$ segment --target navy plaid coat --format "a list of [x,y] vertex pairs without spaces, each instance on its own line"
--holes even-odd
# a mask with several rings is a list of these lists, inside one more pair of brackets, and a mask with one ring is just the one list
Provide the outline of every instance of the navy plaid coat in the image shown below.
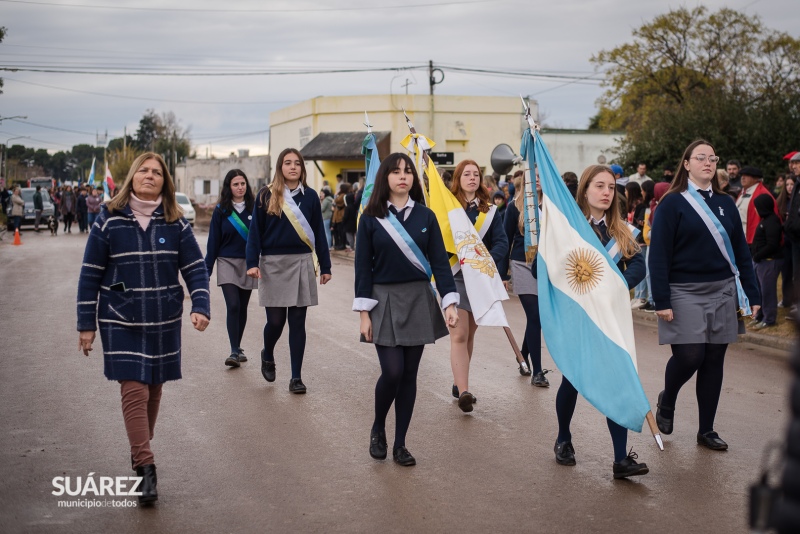
[[99,322],[104,358],[104,374],[110,380],[133,380],[148,384],[157,384],[181,378],[181,329],[184,295],[178,276],[180,270],[191,296],[192,311],[210,317],[210,302],[208,275],[202,254],[189,224],[183,217],[172,223],[166,223],[161,205],[156,209],[146,230],[142,229],[128,206],[121,212],[110,213],[104,205],[88,237],[79,281],[77,302],[77,331],[95,331]]

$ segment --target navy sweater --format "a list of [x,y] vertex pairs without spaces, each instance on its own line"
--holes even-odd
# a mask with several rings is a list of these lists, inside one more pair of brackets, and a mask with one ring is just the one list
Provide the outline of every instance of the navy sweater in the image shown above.
[[525,255],[524,236],[520,232],[518,226],[520,212],[513,201],[508,204],[503,217],[503,227],[507,240],[510,245],[509,252],[497,265],[503,281],[511,278],[508,274],[509,266],[509,260],[525,261]]
[[[503,218],[499,210],[496,210],[493,219],[482,240],[483,244],[487,247],[499,271],[501,266],[508,254],[509,248],[508,239],[503,228]],[[480,212],[475,205],[469,204],[465,211],[470,221],[474,226]]]
[[[213,213],[210,224],[205,263],[210,277],[212,273],[215,261],[218,257],[229,258],[245,258],[247,241],[241,236],[229,219],[230,212],[217,205]],[[238,218],[248,227],[252,217],[251,212],[245,208],[241,213],[237,212]]]
[[[638,285],[646,276],[646,264],[644,256],[640,250],[633,257],[626,259],[621,259],[617,264],[624,277],[629,289],[631,289]],[[610,239],[605,224],[601,227],[593,224],[593,227],[599,236],[604,247]]]
[[[648,263],[650,272],[653,299],[657,310],[672,309],[669,283],[699,283],[725,280],[733,277],[733,273],[710,233],[700,217],[681,194],[673,193],[662,198],[655,212],[652,229]],[[754,272],[751,257],[738,210],[732,198],[725,194],[713,194],[706,202],[723,226],[730,238],[743,288],[751,305],[760,305],[761,298]]]
[[[268,215],[265,210],[265,206],[261,201],[262,195],[259,191],[253,213],[246,250],[247,269],[258,267],[260,255],[306,254],[311,252],[309,248],[300,238],[289,220],[283,213],[279,216]],[[293,197],[295,202],[309,223],[314,233],[315,241],[315,248],[320,266],[321,274],[331,274],[331,261],[321,213],[321,206],[318,193],[309,187],[305,187],[304,191]],[[266,196],[267,204],[270,197]]]
[[[404,256],[390,236],[375,217],[363,214],[358,225],[356,244],[355,269],[355,298],[372,299],[372,284],[391,284],[418,281],[427,281],[426,275],[416,267]],[[451,271],[440,228],[435,215],[430,209],[416,202],[405,220],[397,218],[429,261],[439,294],[443,296],[457,291],[454,279]]]

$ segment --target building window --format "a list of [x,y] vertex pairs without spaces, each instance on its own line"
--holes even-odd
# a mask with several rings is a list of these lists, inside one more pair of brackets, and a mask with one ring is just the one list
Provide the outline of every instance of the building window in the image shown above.
[[204,180],[203,183],[203,194],[208,196],[211,192],[211,181],[209,180]]

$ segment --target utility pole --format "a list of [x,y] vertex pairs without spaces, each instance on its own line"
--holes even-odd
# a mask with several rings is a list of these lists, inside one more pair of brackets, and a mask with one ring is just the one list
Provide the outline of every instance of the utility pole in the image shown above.
[[[430,135],[434,140],[436,135],[435,130],[435,117],[434,94],[434,86],[442,83],[444,79],[444,72],[440,69],[434,68],[432,60],[429,60],[429,77],[430,119]],[[437,80],[436,77],[436,72],[442,76]]]

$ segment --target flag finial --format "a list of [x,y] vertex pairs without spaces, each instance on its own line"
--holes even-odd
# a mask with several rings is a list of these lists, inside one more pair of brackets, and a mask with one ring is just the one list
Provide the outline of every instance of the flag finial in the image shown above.
[[531,131],[540,130],[540,126],[535,122],[532,116],[529,103],[525,101],[521,94],[520,96],[524,111],[525,111],[524,116],[530,127]]
[[372,126],[370,123],[368,116],[367,111],[365,111],[365,122],[363,123],[366,127],[369,134],[373,133],[372,132]]

